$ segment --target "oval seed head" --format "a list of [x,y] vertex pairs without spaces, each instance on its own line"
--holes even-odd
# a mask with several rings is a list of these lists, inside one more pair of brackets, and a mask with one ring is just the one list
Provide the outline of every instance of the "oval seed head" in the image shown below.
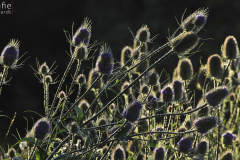
[[193,142],[191,138],[188,138],[182,137],[180,141],[177,143],[179,151],[184,153],[188,153],[188,151],[192,148],[192,144]]
[[116,147],[111,156],[111,160],[125,160],[126,158],[126,154],[124,148],[121,146],[117,146],[119,147]]
[[160,83],[158,81],[157,85],[152,86],[152,91],[156,93],[156,94],[160,92],[161,90]]
[[222,155],[220,159],[221,160],[233,160],[233,154],[230,152],[228,151]]
[[53,81],[51,76],[50,75],[46,75],[45,78],[45,83],[48,84],[52,83]]
[[71,132],[73,134],[78,132],[79,130],[78,126],[75,121],[71,121],[67,124],[67,128],[70,134]]
[[148,25],[144,25],[137,31],[136,38],[137,40],[141,42],[149,42],[150,38],[150,34],[149,29],[147,26]]
[[186,58],[182,59],[178,62],[178,71],[179,75],[182,79],[183,80],[187,80],[191,79],[191,78],[193,75],[193,67],[190,59]]
[[66,95],[64,91],[62,91],[58,94],[58,98],[63,99],[67,98],[66,97]]
[[121,54],[121,66],[123,67],[125,65],[126,67],[130,67],[132,63],[131,59],[126,65],[125,64],[129,59],[130,59],[132,51],[132,48],[128,46],[126,46],[122,49]]
[[223,144],[228,145],[232,145],[233,143],[233,139],[235,138],[233,134],[229,133],[224,133],[222,136],[223,140]]
[[[93,69],[89,72],[88,81],[88,87],[90,87],[93,82],[100,76],[99,72],[98,72],[94,69]],[[101,78],[95,83],[94,88],[99,89],[102,87],[102,83],[103,83]]]
[[78,84],[82,84],[86,82],[86,76],[83,74],[79,74],[77,77],[75,82]]
[[157,85],[158,84],[159,76],[157,72],[158,71],[152,70],[151,70],[148,75],[148,84],[151,85]]
[[157,107],[158,109],[158,100],[154,95],[150,95],[147,100],[147,105],[150,109],[155,110]]
[[229,100],[233,102],[237,101],[236,100],[236,96],[235,93],[231,93],[229,96]]
[[75,47],[74,51],[73,55],[74,54],[75,59],[80,61],[86,59],[88,55],[88,50],[87,46],[83,43],[82,42],[79,46]]
[[41,118],[43,119],[39,119],[35,124],[33,128],[34,138],[36,138],[40,140],[43,140],[47,133],[49,133],[50,129],[50,125],[49,121],[45,118]]
[[174,93],[175,101],[178,101],[182,99],[183,93],[183,84],[181,80],[174,80],[173,83],[173,87]]
[[[84,99],[80,101],[78,105],[78,106],[82,111],[84,114],[85,114],[90,105],[89,104],[87,100]],[[88,115],[90,115],[90,111],[89,109]]]
[[148,94],[149,90],[149,86],[145,84],[142,85],[144,86],[141,86],[140,92],[144,94]]
[[197,153],[202,154],[206,154],[208,150],[208,142],[206,140],[202,140],[204,141],[199,142],[197,146],[197,150],[196,148]]
[[131,55],[132,57],[133,55],[133,59],[136,60],[139,58],[141,52],[136,48],[132,50]]
[[88,44],[90,40],[91,34],[91,21],[87,18],[85,18],[84,21],[80,27],[75,33],[73,37],[72,43],[75,47],[79,45],[81,44],[79,43],[83,43]]
[[222,50],[223,54],[223,57],[229,59],[234,59],[238,57],[239,57],[239,50],[237,41],[235,37],[233,36],[230,36],[226,37],[226,38],[224,42]]
[[[121,87],[121,92],[127,87],[131,84],[130,83],[126,81],[125,81]],[[131,88],[128,89],[128,90],[123,93],[127,95],[130,94],[131,94]]]
[[[149,66],[149,59],[148,59],[142,63],[140,64],[142,65],[137,66],[135,69],[136,72],[143,73]],[[148,54],[144,52],[140,52],[139,56],[139,60],[140,60],[144,59],[147,55]]]
[[220,79],[222,78],[224,71],[224,69],[221,57],[217,54],[215,54],[213,55],[208,58],[207,65],[207,71],[210,76]]
[[155,148],[153,152],[153,159],[156,160],[164,160],[165,155],[165,151],[163,147],[157,147],[159,148]]
[[8,155],[10,158],[14,158],[17,154],[16,150],[14,148],[10,148],[8,151]]
[[173,90],[171,86],[164,86],[162,90],[161,91],[161,99],[165,102],[170,102],[174,100],[174,94]]
[[225,98],[229,95],[229,91],[228,91],[227,87],[223,87],[225,86],[221,87],[218,87],[211,90],[205,95],[205,98],[209,105],[215,107],[222,103]]
[[[96,122],[96,126],[101,126],[109,124],[108,123],[105,117],[101,117],[103,118],[98,118]],[[102,127],[98,129],[102,130],[101,131],[105,130],[105,127]]]
[[19,56],[19,43],[21,43],[17,40],[12,39],[8,44],[3,50],[1,54],[1,63],[5,66],[10,67],[14,67],[18,60]]
[[[181,139],[182,138],[180,134],[178,137],[177,135],[177,137],[173,139],[175,147],[176,145],[177,147],[177,144]],[[185,132],[188,130],[184,127],[180,127],[177,131],[178,133]]]
[[140,115],[140,111],[142,108],[142,104],[141,104],[137,101],[136,100],[131,104],[130,104],[126,110],[125,108],[122,114],[122,116],[128,120],[133,123],[137,121],[138,120]]
[[206,117],[200,118],[194,121],[194,125],[197,129],[197,132],[203,135],[205,135],[208,131],[214,127],[216,127],[217,123],[217,121],[215,117],[214,116],[212,117]]
[[39,73],[43,75],[45,75],[49,73],[49,68],[47,64],[46,63],[45,61],[39,68]]
[[111,111],[115,110],[116,107],[114,103],[112,103],[109,107],[109,108]]
[[96,67],[100,73],[105,74],[111,74],[113,70],[114,65],[113,56],[111,52],[111,51],[110,47],[105,44],[103,45],[102,46],[100,50],[100,54],[97,61],[96,66]]
[[148,122],[145,118],[144,120],[138,121],[138,126],[137,124],[138,132],[139,133],[140,133],[148,131]]
[[170,44],[172,49],[180,56],[184,55],[184,53],[188,53],[197,46],[198,42],[199,42],[199,38],[197,34],[198,33],[192,32],[194,31],[190,31],[188,32],[184,32],[179,35],[173,39],[170,40]]

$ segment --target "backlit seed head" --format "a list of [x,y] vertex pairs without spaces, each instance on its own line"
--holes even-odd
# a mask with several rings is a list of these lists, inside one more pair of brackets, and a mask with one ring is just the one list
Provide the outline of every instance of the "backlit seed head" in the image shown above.
[[192,148],[192,144],[193,142],[191,138],[186,137],[182,137],[180,141],[177,143],[178,147],[178,149],[179,151],[184,153],[188,153],[188,151]]
[[215,117],[214,116],[212,117],[205,117],[197,119],[194,122],[194,126],[197,128],[197,132],[203,135],[204,135],[211,129],[215,127],[216,127],[217,123],[217,121]]
[[172,86],[168,85],[166,85],[166,87],[165,85],[161,91],[161,99],[165,102],[170,102],[174,100],[174,94]]
[[45,75],[49,73],[49,68],[47,64],[46,63],[45,61],[39,68],[39,73],[43,75]]
[[140,89],[140,92],[144,94],[147,94],[149,91],[149,86],[145,84],[143,84]]
[[119,146],[115,148],[111,156],[111,160],[125,160],[126,158],[126,154],[124,148],[121,146]]
[[229,96],[229,100],[233,102],[237,101],[236,100],[236,96],[235,93],[231,93]]
[[138,60],[139,57],[141,52],[136,48],[137,49],[133,49],[131,53],[131,57],[132,55],[134,60]]
[[[121,87],[121,92],[127,87],[131,84],[127,81],[125,81]],[[126,95],[131,94],[131,87],[126,91],[124,92]]]
[[173,87],[175,100],[176,101],[182,100],[181,99],[183,95],[183,82],[180,80],[174,80],[172,86],[173,84]]
[[159,93],[161,91],[160,82],[158,82],[157,85],[152,86],[152,91],[156,93]]
[[222,136],[223,140],[223,144],[228,145],[232,145],[233,143],[233,139],[235,138],[234,135],[228,132],[226,134],[225,132]]
[[206,93],[205,98],[207,102],[210,106],[216,107],[223,102],[224,99],[227,98],[228,94],[229,96],[229,92],[227,88],[228,87],[222,86],[220,87],[218,87],[213,89]]
[[[105,118],[107,117],[100,117],[102,118],[98,118],[96,122],[96,126],[101,126],[109,124],[108,123],[107,119]],[[105,127],[101,127],[103,128],[100,128],[100,130],[105,130]]]
[[147,104],[148,108],[153,109],[151,110],[156,110],[154,109],[158,108],[158,100],[154,95],[150,95],[147,99]]
[[220,160],[233,160],[233,154],[230,152],[229,151],[225,152],[221,157]]
[[10,158],[14,158],[17,154],[16,150],[14,148],[10,148],[8,151],[8,155]]
[[165,151],[163,147],[157,147],[159,148],[155,148],[153,152],[153,159],[156,160],[164,160],[165,155]]
[[77,77],[75,82],[78,84],[82,84],[86,82],[86,76],[83,74],[79,74]]
[[182,59],[178,62],[178,68],[177,66],[179,75],[182,79],[183,80],[188,80],[192,78],[193,74],[193,67],[190,59],[186,58]]
[[[86,111],[86,112],[90,105],[89,104],[87,100],[84,99],[79,102],[78,106],[82,111],[85,114]],[[90,112],[88,112],[88,115]],[[89,111],[91,111],[89,110]]]
[[142,104],[135,100],[132,104],[130,104],[126,110],[125,108],[122,114],[122,116],[128,120],[133,123],[137,121],[139,119],[141,108],[142,110]]
[[136,38],[137,40],[141,42],[149,42],[150,38],[150,34],[149,29],[147,26],[148,25],[144,25],[137,31]]
[[75,121],[71,121],[67,124],[67,128],[69,132],[73,134],[78,132],[79,130],[77,123]]
[[[147,53],[148,51],[148,43],[143,43],[143,45],[140,50],[140,52],[142,52]],[[137,49],[139,47],[140,43],[141,42],[135,39],[133,45],[133,49]]]
[[116,107],[114,103],[112,103],[109,107],[109,108],[112,112],[113,109],[114,111]]
[[[121,66],[124,66],[126,62],[130,59],[132,51],[132,48],[128,46],[126,46],[122,49],[121,54]],[[130,67],[132,63],[131,59],[126,65],[126,67]]]
[[46,135],[46,134],[50,132],[50,122],[45,118],[41,118],[43,119],[39,119],[35,124],[33,128],[34,138],[36,138],[40,140],[43,140]]
[[52,83],[53,81],[51,76],[50,75],[46,75],[45,78],[45,83],[48,84]]
[[79,46],[75,47],[74,51],[73,55],[74,54],[75,59],[80,61],[86,59],[88,55],[88,50],[87,46],[83,43],[82,42]]
[[111,50],[109,46],[106,45],[108,44],[104,44],[104,46],[103,44],[100,50],[100,54],[97,61],[96,66],[96,67],[98,71],[99,72],[103,74],[111,74],[113,70],[114,65],[114,61],[113,56],[111,52]]
[[62,99],[66,98],[66,95],[64,91],[61,91],[60,93],[59,91],[58,98]]
[[87,18],[85,18],[84,21],[80,27],[75,33],[73,37],[72,43],[75,47],[79,45],[80,45],[80,43],[88,44],[90,40],[91,34],[91,21]]
[[[203,108],[199,110],[198,109],[197,116],[199,117],[203,117],[208,116],[209,111],[209,107],[207,106]],[[201,107],[203,104],[204,106],[204,100],[205,99],[201,98],[198,103],[196,108]]]
[[235,37],[233,36],[230,36],[226,37],[226,38],[224,42],[222,50],[223,56],[225,58],[230,59],[234,59],[238,57],[239,57],[239,50],[237,41]]
[[196,153],[202,154],[206,154],[208,150],[208,142],[206,140],[202,140],[202,141],[198,143],[196,151],[198,152]]
[[[93,69],[89,72],[88,81],[88,87],[90,87],[93,82],[100,76],[100,73],[96,71],[98,70]],[[103,83],[101,78],[95,83],[94,88],[99,89],[101,88]]]
[[157,85],[159,80],[159,74],[156,72],[158,71],[152,70],[148,73],[148,85]]
[[199,42],[199,38],[197,34],[198,33],[192,32],[194,31],[190,31],[188,32],[184,32],[179,35],[176,37],[172,39],[170,39],[170,45],[173,50],[174,51],[180,56],[182,56],[187,53],[188,53],[197,46],[198,42]]
[[19,43],[21,43],[17,40],[12,39],[8,44],[3,50],[1,54],[1,63],[5,66],[10,67],[14,67],[16,64],[18,60],[19,56]]
[[[137,66],[135,69],[136,72],[143,73],[149,66],[149,59],[148,59],[142,63],[140,64],[142,65]],[[139,55],[139,60],[140,60],[144,59],[147,55],[147,53],[143,52],[142,51]]]
[[208,58],[207,65],[207,69],[208,75],[209,75],[216,78],[221,79],[223,75],[224,69],[221,57],[217,54],[215,54],[213,55]]

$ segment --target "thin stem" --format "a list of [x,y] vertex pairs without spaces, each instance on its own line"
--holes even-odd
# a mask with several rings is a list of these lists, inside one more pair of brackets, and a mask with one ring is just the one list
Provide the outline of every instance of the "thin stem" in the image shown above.
[[0,94],[1,96],[2,86],[4,81],[7,76],[7,72],[9,67],[5,66],[4,67],[3,74],[1,79],[0,88]]
[[38,139],[37,139],[31,152],[30,156],[28,160],[30,160],[32,158],[33,154],[35,151],[38,141]]

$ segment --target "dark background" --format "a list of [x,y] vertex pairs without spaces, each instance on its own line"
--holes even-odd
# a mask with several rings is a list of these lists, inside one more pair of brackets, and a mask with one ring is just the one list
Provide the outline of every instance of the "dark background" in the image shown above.
[[[207,57],[216,53],[220,54],[220,48],[226,36],[233,35],[238,39],[240,38],[240,4],[237,0],[233,1],[221,0],[207,0],[203,1],[187,0],[139,0],[135,1],[127,0],[73,0],[69,1],[59,0],[38,0],[20,1],[15,0],[4,2],[9,3],[13,2],[13,15],[0,15],[0,49],[3,49],[12,38],[17,38],[20,42],[20,55],[27,52],[23,59],[30,56],[23,67],[16,70],[9,69],[8,78],[13,77],[8,85],[3,86],[0,102],[1,115],[6,115],[12,118],[17,111],[17,116],[10,131],[7,141],[10,145],[14,145],[17,141],[11,134],[17,135],[16,127],[22,138],[26,135],[27,122],[24,117],[28,119],[29,130],[33,124],[32,117],[35,121],[41,117],[33,113],[23,111],[32,110],[44,116],[43,99],[43,89],[42,85],[35,76],[33,71],[30,67],[31,64],[36,70],[36,56],[41,63],[46,62],[50,66],[56,61],[57,68],[53,78],[59,75],[58,81],[62,76],[70,59],[66,52],[70,50],[62,29],[64,29],[71,32],[73,21],[74,23],[74,33],[81,24],[86,16],[92,20],[92,34],[90,42],[96,40],[99,42],[106,42],[111,45],[112,51],[116,62],[119,62],[121,49],[126,45],[132,45],[133,37],[129,31],[128,26],[135,33],[144,24],[148,25],[150,29],[151,37],[159,33],[158,38],[151,44],[149,44],[149,49],[155,49],[167,42],[168,32],[173,33],[178,26],[175,17],[180,21],[185,10],[187,7],[185,18],[196,10],[203,7],[209,7],[209,14],[208,21],[204,29],[198,35],[202,38],[201,43],[204,43],[199,52],[191,57],[195,72],[196,73],[200,65],[199,58],[202,57],[202,63],[206,63]],[[179,61],[176,55],[173,55],[155,68],[160,71],[164,68],[171,74]],[[0,117],[0,146],[2,144],[11,121],[4,117]],[[87,61],[82,63],[82,69],[84,74],[88,75],[92,61]],[[50,86],[50,103],[56,90],[57,84]],[[152,63],[165,52],[161,52],[151,58]],[[65,84],[69,85],[71,81],[71,77],[69,75]],[[74,74],[75,62],[70,73]],[[161,82],[165,80],[163,75]],[[208,40],[212,38],[215,40]]]

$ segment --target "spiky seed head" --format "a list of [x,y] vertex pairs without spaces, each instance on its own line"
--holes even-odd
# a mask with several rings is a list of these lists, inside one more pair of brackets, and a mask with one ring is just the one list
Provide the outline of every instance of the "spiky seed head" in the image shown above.
[[147,100],[147,105],[150,109],[155,110],[157,107],[158,109],[158,100],[154,95],[150,95]]
[[178,63],[178,71],[179,75],[182,79],[183,80],[187,80],[191,79],[191,78],[193,75],[193,67],[190,59],[188,58],[183,58],[185,59],[181,59]]
[[41,118],[43,119],[39,119],[35,124],[33,128],[34,138],[36,138],[40,140],[43,140],[47,133],[49,133],[50,129],[50,122],[45,118]]
[[8,44],[3,50],[1,54],[1,63],[5,66],[10,67],[14,67],[18,60],[19,56],[19,43],[21,43],[17,40],[12,39]]
[[141,42],[149,42],[150,38],[150,34],[149,29],[147,26],[148,25],[144,25],[137,31],[136,38],[137,40]]
[[197,128],[197,132],[203,135],[204,135],[211,129],[215,127],[216,127],[217,123],[217,121],[215,117],[214,116],[212,117],[205,117],[197,119],[194,122],[194,126]]
[[224,42],[222,50],[223,56],[225,58],[230,59],[234,59],[238,57],[239,57],[239,50],[237,41],[235,37],[233,36],[230,36],[226,37],[226,38]]
[[133,59],[136,60],[139,58],[141,52],[137,49],[139,48],[136,48],[132,50],[131,55],[132,57],[133,55]]
[[91,35],[91,21],[87,18],[85,18],[82,24],[75,33],[73,37],[72,43],[75,47],[79,45],[81,44],[79,43],[89,44],[90,39]]
[[66,95],[64,91],[61,91],[60,93],[59,91],[58,98],[63,99],[67,98],[66,97]]
[[[209,107],[205,106],[207,107],[201,108],[203,109],[198,110],[197,116],[199,117],[203,117],[208,116],[209,111]],[[198,102],[196,109],[197,108],[198,108],[202,106],[203,104],[204,106],[204,100],[202,97]]]
[[157,147],[159,148],[155,148],[153,152],[153,159],[156,160],[164,160],[165,155],[165,151],[163,147]]
[[198,152],[196,153],[202,154],[206,154],[208,150],[208,142],[206,140],[202,140],[202,141],[198,143],[196,151]]
[[[88,86],[90,87],[93,82],[100,76],[100,75],[99,71],[98,73],[96,69],[92,69],[89,73],[88,80]],[[95,83],[94,88],[99,89],[101,88],[103,83],[102,80],[103,79],[100,79]]]
[[187,137],[182,137],[180,141],[177,143],[179,151],[184,153],[188,153],[188,151],[192,148],[192,144],[193,142],[191,138]]
[[139,133],[140,133],[148,131],[148,122],[145,118],[144,120],[138,121],[138,126],[137,124],[138,132]]
[[157,85],[159,80],[159,74],[156,72],[158,71],[152,70],[148,73],[148,85]]
[[231,93],[229,96],[229,100],[233,102],[237,101],[236,100],[236,96],[235,93]]
[[143,84],[140,89],[140,92],[144,94],[147,94],[149,91],[149,86],[145,84]]
[[183,56],[185,53],[189,53],[190,51],[196,47],[199,41],[199,37],[198,37],[197,33],[193,32],[194,31],[190,31],[188,32],[184,32],[180,34],[176,37],[172,39],[170,39],[170,43],[171,47],[179,56]]
[[228,87],[222,86],[220,87],[218,87],[213,89],[206,93],[205,98],[207,102],[210,106],[216,107],[223,102],[224,99],[227,98],[228,94],[229,96],[229,92],[227,88]]
[[230,152],[229,151],[225,152],[221,157],[220,160],[233,160],[233,154]]
[[165,102],[170,102],[174,100],[174,93],[172,87],[173,86],[167,85],[166,86],[165,85],[161,91],[161,99]]
[[193,14],[193,18],[192,22],[196,28],[197,29],[193,29],[196,30],[197,32],[199,31],[204,27],[207,21],[208,13],[209,12],[208,8],[206,9],[201,9],[197,11]]
[[67,124],[67,128],[69,132],[73,134],[78,132],[79,130],[77,123],[75,121],[71,121]]
[[[121,87],[121,92],[127,87],[131,84],[127,81],[125,81]],[[128,90],[123,93],[127,95],[130,94],[131,94],[131,88],[128,89]]]
[[76,79],[76,83],[78,84],[82,84],[86,82],[86,76],[83,74],[79,74]]
[[[108,123],[107,119],[104,117],[100,117],[102,118],[98,118],[96,122],[96,125],[99,126],[107,125]],[[102,131],[105,130],[105,127],[101,127],[101,128],[98,129]]]
[[16,150],[14,148],[10,148],[8,151],[8,155],[10,158],[14,158],[17,154]]
[[45,78],[45,83],[48,84],[52,83],[53,81],[51,75],[46,75]]
[[128,120],[133,123],[137,121],[139,119],[141,108],[142,110],[142,104],[139,102],[135,100],[134,102],[129,105],[127,109],[124,109],[123,114],[122,112],[122,116]]
[[108,44],[103,44],[100,50],[100,54],[97,61],[96,66],[96,67],[98,71],[99,72],[103,74],[111,74],[113,70],[114,64],[113,56],[111,52],[111,50],[109,46],[106,45]]
[[222,136],[223,140],[223,144],[228,145],[232,145],[233,143],[233,139],[236,137],[234,135],[228,132],[226,134],[225,132]]
[[81,109],[83,113],[85,113],[89,107],[90,106],[87,100],[84,99],[80,101],[78,105],[79,108]]
[[224,69],[221,57],[217,54],[213,54],[215,55],[212,55],[208,58],[207,63],[207,71],[209,75],[216,78],[221,79],[223,75]]
[[125,160],[126,158],[126,154],[124,148],[121,146],[117,146],[119,147],[116,147],[114,151],[113,151],[111,156],[111,160]]
[[183,82],[180,80],[174,80],[172,86],[173,84],[173,87],[175,100],[176,101],[182,100],[181,99],[183,95]]
[[88,133],[89,137],[94,140],[96,139],[97,135],[97,131],[94,129],[90,129]]
[[88,50],[87,46],[83,43],[82,42],[79,46],[75,47],[74,52],[74,56],[76,60],[81,61],[87,58],[88,54]]
[[110,110],[115,110],[116,107],[114,103],[112,103],[109,107]]
[[45,75],[49,73],[49,68],[47,64],[46,63],[45,61],[39,68],[39,73],[43,75]]
[[[121,66],[124,66],[126,62],[130,59],[132,51],[132,48],[128,46],[126,46],[122,49],[121,54]],[[130,67],[132,63],[131,59],[126,65],[126,67]]]

